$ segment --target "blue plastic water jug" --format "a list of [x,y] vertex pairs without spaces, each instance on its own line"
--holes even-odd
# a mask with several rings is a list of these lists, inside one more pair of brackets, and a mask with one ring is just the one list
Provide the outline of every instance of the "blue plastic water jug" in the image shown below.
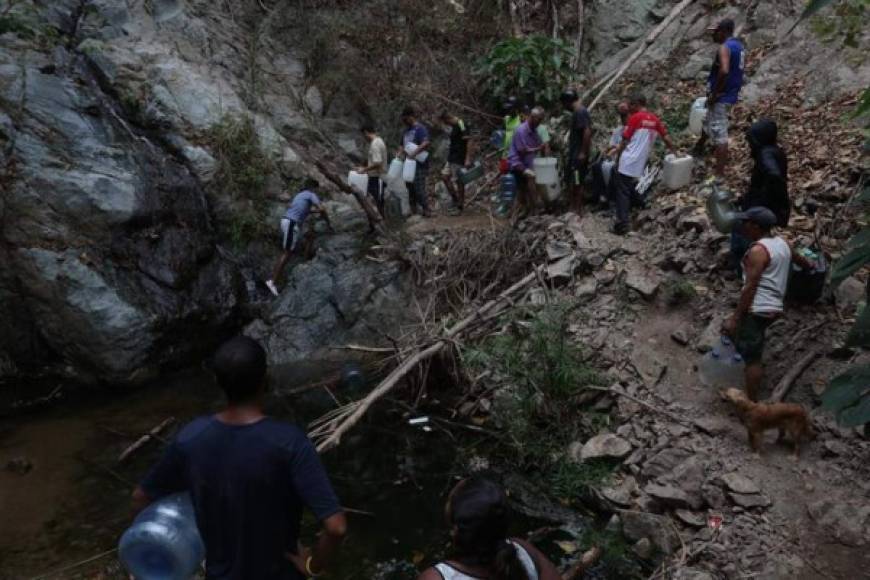
[[513,205],[517,190],[517,182],[515,176],[510,173],[505,173],[500,180],[500,204],[497,212],[502,215],[506,215],[510,210]]
[[733,342],[727,336],[722,336],[719,343],[704,356],[699,366],[699,372],[702,383],[708,386],[719,388],[742,388],[744,384],[744,377],[745,363],[742,357],[737,351]]
[[168,496],[153,503],[143,510],[121,537],[119,544],[119,557],[126,570],[137,580],[188,580],[194,575],[204,558],[205,549],[196,525],[194,510],[188,493],[180,493]]

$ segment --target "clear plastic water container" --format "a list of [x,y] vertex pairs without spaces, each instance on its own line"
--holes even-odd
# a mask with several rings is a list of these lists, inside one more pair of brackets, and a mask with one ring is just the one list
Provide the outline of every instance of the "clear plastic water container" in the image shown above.
[[416,161],[412,159],[406,159],[403,165],[402,178],[404,182],[409,183],[413,183],[416,173]]
[[[419,146],[413,143],[408,142],[405,146],[405,151],[408,155],[412,155],[415,153]],[[429,151],[424,151],[415,157],[416,160],[424,164],[429,155]]]
[[396,182],[402,178],[403,166],[403,161],[397,157],[391,161],[388,169],[387,178],[387,182]]
[[691,156],[677,157],[672,154],[668,154],[664,160],[662,175],[662,182],[665,187],[671,190],[679,189],[690,184],[692,176],[692,169],[694,164],[694,160]]
[[558,183],[557,158],[553,157],[541,157],[534,160],[533,169],[535,173],[535,183],[541,185],[549,185]]
[[119,557],[126,570],[137,580],[189,580],[196,572],[205,556],[205,549],[197,528],[192,503],[188,492],[168,496],[149,505],[136,517],[133,523],[122,535],[119,544]]
[[707,114],[706,97],[701,97],[694,101],[690,110],[689,123],[689,129],[692,134],[696,136],[700,136],[703,130],[703,124]]
[[742,388],[744,384],[744,375],[745,363],[742,357],[737,351],[733,342],[727,336],[722,336],[719,343],[703,357],[699,366],[699,372],[702,383],[708,386],[716,388]]
[[347,178],[347,183],[353,188],[360,190],[360,192],[365,193],[367,192],[368,184],[368,175],[363,173],[359,173],[354,171],[350,171]]

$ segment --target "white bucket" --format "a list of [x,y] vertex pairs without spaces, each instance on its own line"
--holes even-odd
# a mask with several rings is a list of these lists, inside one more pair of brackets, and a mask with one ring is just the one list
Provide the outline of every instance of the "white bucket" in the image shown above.
[[689,131],[696,136],[700,136],[703,130],[703,124],[707,114],[706,101],[706,97],[702,97],[695,100],[692,105],[690,112],[689,123]]
[[691,183],[692,171],[694,160],[691,156],[687,156],[678,158],[672,154],[668,154],[665,158],[662,174],[662,182],[666,188],[673,190],[687,186]]
[[368,184],[368,175],[363,173],[359,173],[354,171],[350,171],[348,175],[347,182],[352,188],[357,188],[363,193],[367,192]]
[[403,164],[402,177],[403,181],[407,183],[413,183],[416,173],[416,161],[411,159],[406,159]]
[[387,181],[391,183],[399,180],[402,178],[403,168],[403,161],[397,157],[392,160],[389,166],[387,176]]
[[535,180],[537,184],[544,185],[558,184],[557,158],[553,157],[544,157],[542,158],[536,158],[534,161]]
[[[416,144],[408,142],[405,146],[405,151],[408,155],[412,155],[417,150],[418,146]],[[415,159],[421,163],[425,162],[429,155],[428,151],[422,151]]]

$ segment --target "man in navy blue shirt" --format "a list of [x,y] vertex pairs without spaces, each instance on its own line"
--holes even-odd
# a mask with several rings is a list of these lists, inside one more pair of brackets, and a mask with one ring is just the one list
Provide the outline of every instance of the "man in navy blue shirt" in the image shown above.
[[417,206],[419,206],[424,217],[431,217],[431,212],[429,208],[426,187],[429,166],[428,157],[428,150],[431,144],[428,130],[422,123],[418,122],[416,111],[411,107],[406,107],[402,113],[402,121],[405,126],[405,131],[402,138],[403,151],[407,158],[416,161],[416,170],[413,182],[406,184],[409,192],[409,200],[412,212],[417,214]]
[[724,177],[729,158],[728,141],[728,128],[731,108],[738,102],[739,93],[743,85],[745,62],[745,50],[741,42],[733,37],[735,30],[734,20],[724,19],[711,29],[714,41],[720,45],[715,57],[708,77],[707,112],[703,132],[695,148],[696,153],[701,153],[708,137],[714,145],[716,162],[714,172],[717,178]]
[[[227,407],[216,415],[198,418],[183,428],[163,456],[133,493],[134,506],[138,509],[167,494],[188,490],[192,498],[198,527],[206,548],[206,579],[211,580],[299,580],[316,575],[326,569],[346,532],[346,519],[315,449],[302,430],[295,426],[277,421],[262,414],[262,398],[265,390],[266,356],[261,346],[250,338],[237,337],[223,344],[214,356],[213,369],[217,383],[227,396]],[[313,551],[302,547],[299,536],[303,508],[308,508],[322,524],[322,532]]]

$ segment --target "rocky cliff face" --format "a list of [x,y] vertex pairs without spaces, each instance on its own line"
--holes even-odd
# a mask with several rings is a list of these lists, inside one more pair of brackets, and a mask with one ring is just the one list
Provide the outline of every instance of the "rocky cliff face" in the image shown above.
[[[296,139],[322,151],[331,146],[309,120],[318,107],[318,91],[304,84],[304,68],[288,46],[270,39],[238,9],[221,10],[206,1],[158,0],[128,3],[121,0],[65,0],[54,2],[16,1],[0,20],[0,260],[0,364],[1,374],[59,372],[80,380],[125,383],[145,379],[166,364],[189,364],[191,354],[210,347],[218,338],[240,324],[240,308],[248,297],[242,275],[264,270],[277,248],[263,246],[260,259],[232,254],[216,223],[234,210],[236,201],[211,194],[216,161],[204,138],[210,128],[228,114],[253,118],[261,146],[276,164],[269,190],[281,193],[285,182],[306,174],[305,149],[290,145]],[[332,204],[341,235],[292,278],[284,300],[265,310],[263,328],[274,315],[292,345],[273,341],[272,359],[289,360],[303,356],[355,328],[362,302],[388,285],[390,297],[399,292],[396,269],[360,265],[359,231],[365,226],[357,209],[339,199]],[[353,152],[355,135],[332,134]],[[268,200],[276,216],[284,202],[276,196]],[[294,288],[308,309],[301,314]]]

